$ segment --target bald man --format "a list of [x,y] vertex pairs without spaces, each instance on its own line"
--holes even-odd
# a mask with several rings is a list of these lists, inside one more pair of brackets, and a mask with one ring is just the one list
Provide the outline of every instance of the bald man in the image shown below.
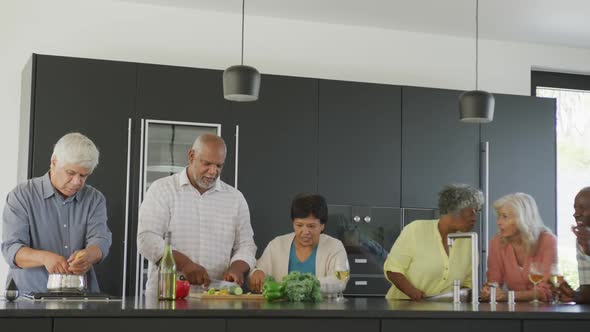
[[565,301],[572,300],[578,303],[590,303],[590,187],[585,187],[576,195],[574,205],[574,216],[576,223],[572,230],[576,237],[577,246],[577,256],[580,288],[575,292],[565,282],[561,290],[565,296],[561,296]]
[[219,179],[226,157],[226,145],[221,137],[211,134],[203,134],[197,138],[188,153],[188,166],[179,173],[157,180],[150,187],[140,208],[139,224],[137,240],[139,252],[150,261],[146,291],[146,296],[151,297],[157,295],[158,273],[158,264],[164,251],[164,236],[168,231],[172,232],[171,243],[178,271],[192,284],[208,286],[212,279],[222,279],[243,284],[245,274],[255,266],[256,246],[254,242],[248,206],[241,192],[225,183]]

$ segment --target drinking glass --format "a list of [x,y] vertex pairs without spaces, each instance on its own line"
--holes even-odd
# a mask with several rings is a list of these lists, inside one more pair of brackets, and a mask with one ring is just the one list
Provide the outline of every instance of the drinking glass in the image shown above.
[[346,300],[343,295],[343,291],[345,288],[350,276],[350,269],[349,264],[347,259],[344,260],[340,262],[337,262],[335,269],[337,278],[340,282],[341,283],[341,287],[336,299],[337,302],[345,302]]
[[529,268],[529,275],[528,273],[529,280],[533,283],[534,287],[534,298],[530,303],[538,304],[538,303],[542,302],[537,299],[537,286],[543,279],[543,275],[541,267],[541,264],[537,262],[531,262]]
[[[557,263],[551,265],[550,275],[551,274],[550,280],[554,288],[558,290],[561,284],[563,283],[564,279],[563,275]],[[561,303],[559,300],[559,292],[557,291],[552,302],[552,304],[557,304]]]

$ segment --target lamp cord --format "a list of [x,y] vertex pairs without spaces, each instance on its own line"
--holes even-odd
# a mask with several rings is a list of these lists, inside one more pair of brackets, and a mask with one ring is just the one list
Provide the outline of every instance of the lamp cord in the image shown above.
[[476,41],[475,45],[476,59],[476,76],[475,85],[477,91],[478,89],[478,40],[479,32],[478,25],[479,27],[478,20],[478,14],[479,0],[476,0]]
[[242,27],[241,46],[241,65],[243,65],[244,49],[244,26],[245,0],[242,0]]

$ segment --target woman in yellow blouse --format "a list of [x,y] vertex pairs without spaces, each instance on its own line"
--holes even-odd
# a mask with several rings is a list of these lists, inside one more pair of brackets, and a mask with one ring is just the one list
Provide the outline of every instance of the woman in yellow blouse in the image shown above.
[[482,192],[470,186],[461,184],[446,185],[439,194],[439,209],[441,216],[438,220],[415,220],[405,227],[391,249],[384,266],[385,277],[393,284],[385,297],[389,299],[409,299],[418,301],[426,297],[452,291],[453,280],[461,280],[462,287],[469,287],[471,282],[471,245],[469,239],[457,239],[450,249],[447,243],[447,235],[456,232],[467,232],[471,230],[478,218],[478,213],[483,204],[484,200]]

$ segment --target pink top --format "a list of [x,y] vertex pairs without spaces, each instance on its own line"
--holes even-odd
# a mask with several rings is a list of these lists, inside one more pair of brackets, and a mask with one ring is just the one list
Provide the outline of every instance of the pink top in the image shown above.
[[539,300],[548,302],[551,298],[551,288],[547,281],[550,275],[550,269],[552,264],[556,262],[557,258],[557,253],[556,240],[555,236],[547,232],[542,232],[539,237],[538,243],[532,256],[527,256],[522,267],[518,265],[515,253],[511,244],[504,244],[499,234],[491,240],[489,248],[487,278],[488,282],[497,282],[501,288],[504,283],[509,290],[521,291],[533,289],[533,285],[528,278],[529,267],[532,261],[540,263],[544,273],[544,277],[543,282],[539,283],[537,287],[537,295]]

